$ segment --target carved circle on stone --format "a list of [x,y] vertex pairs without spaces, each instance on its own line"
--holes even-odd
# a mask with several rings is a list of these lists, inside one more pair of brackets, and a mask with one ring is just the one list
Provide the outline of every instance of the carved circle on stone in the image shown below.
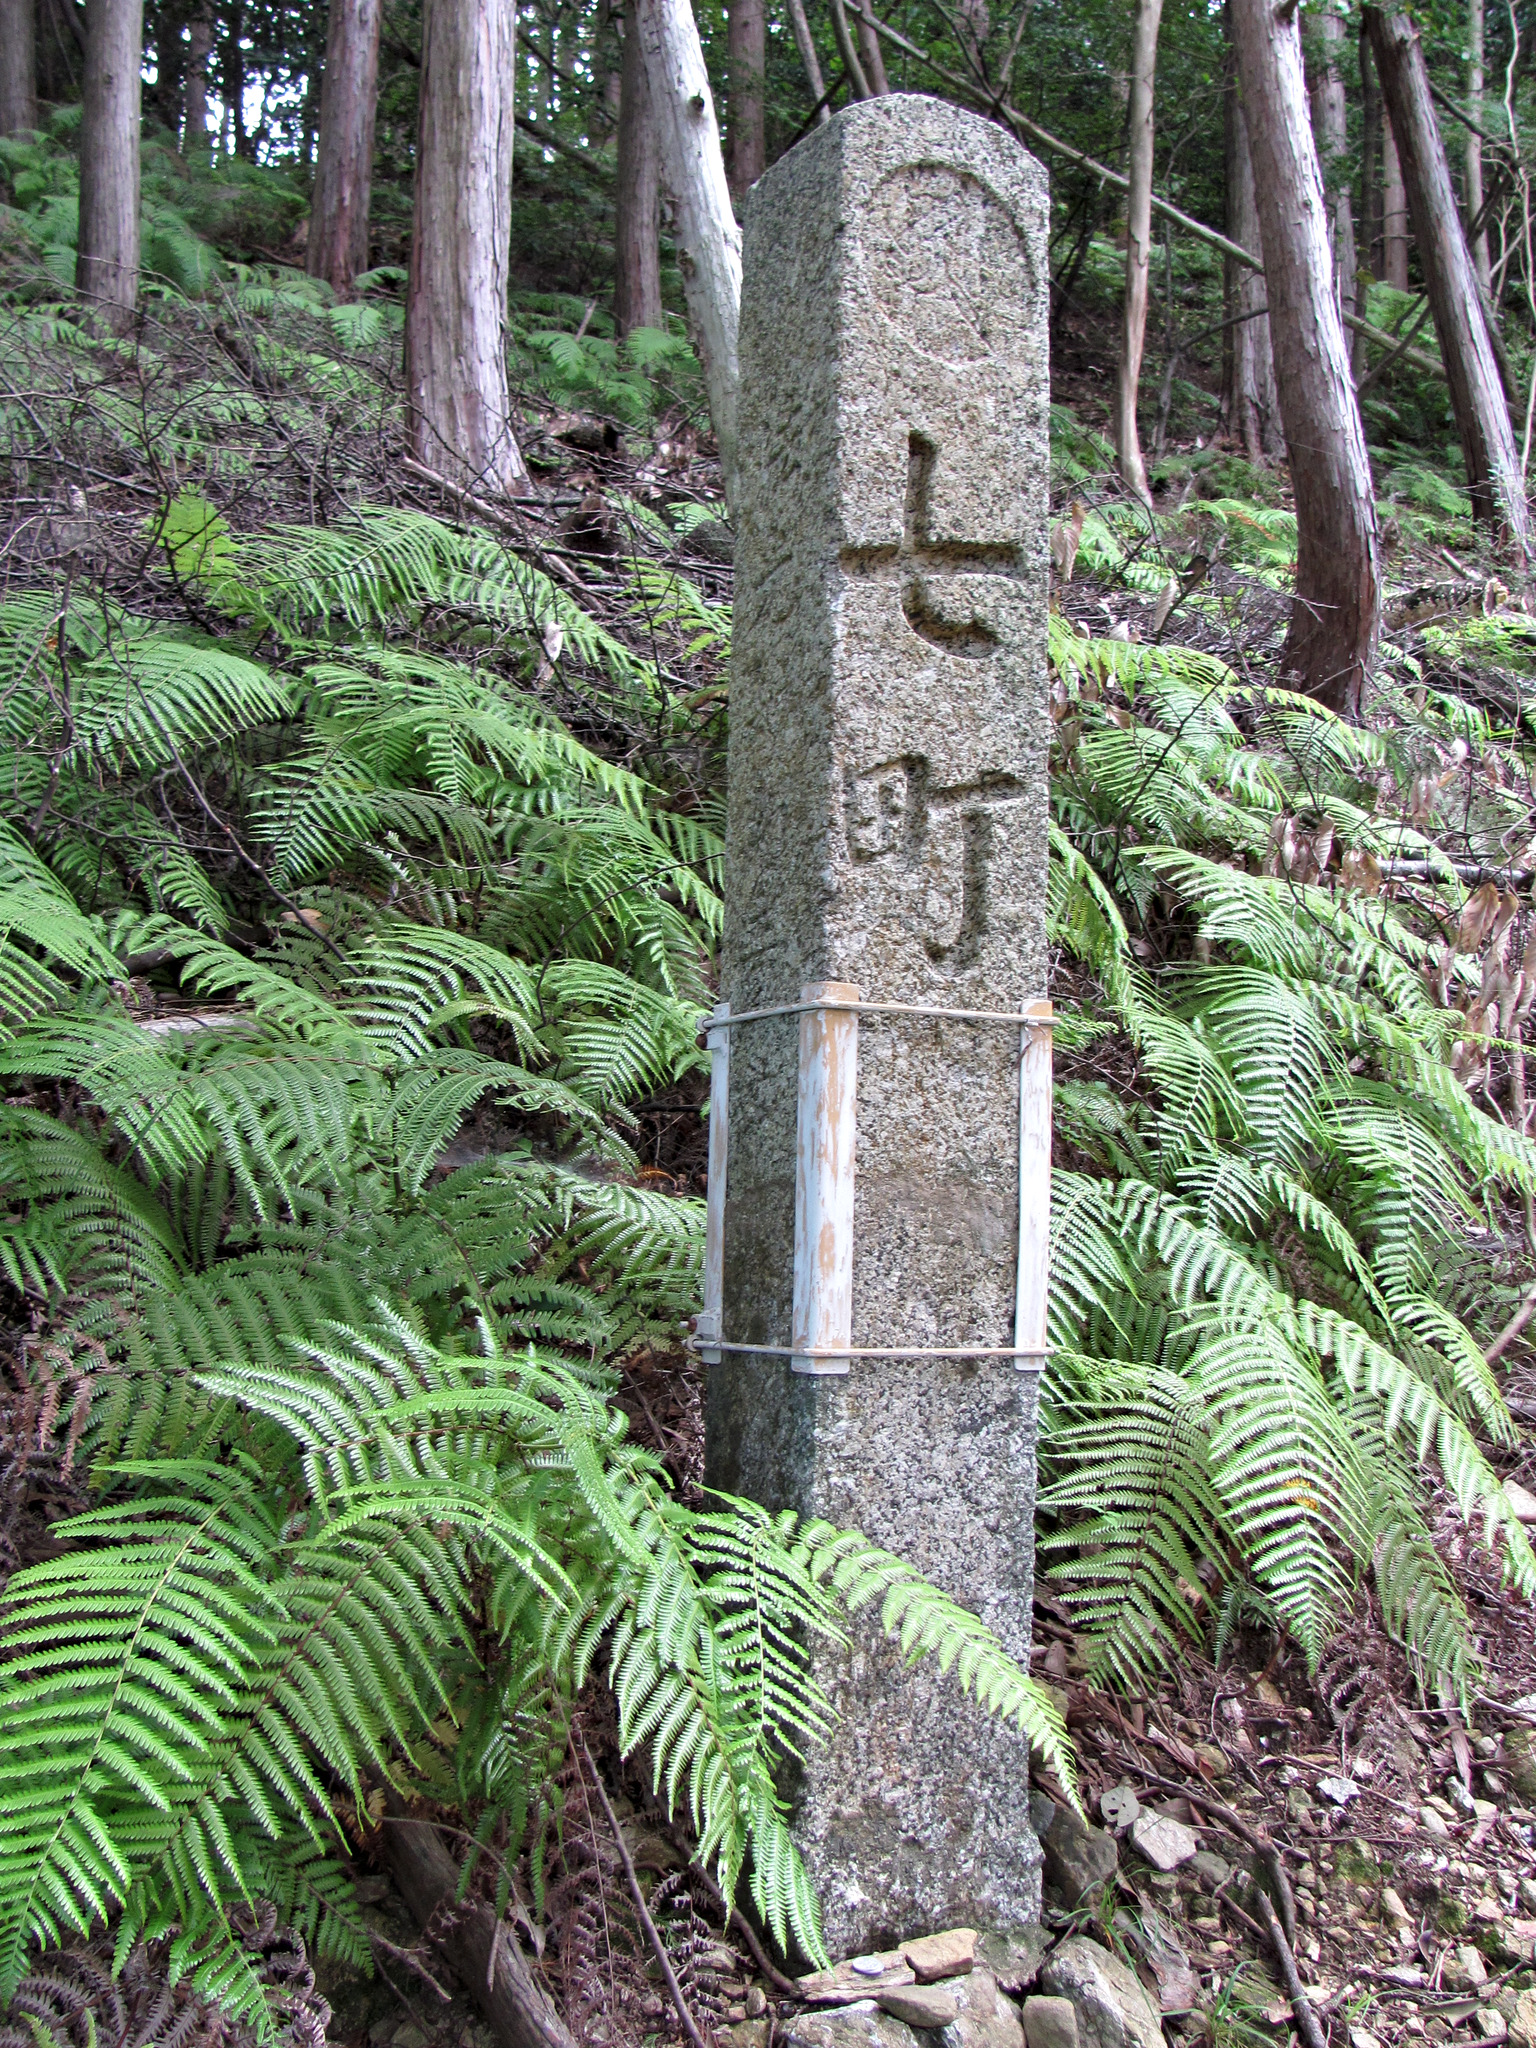
[[907,345],[929,361],[959,372],[996,360],[1017,364],[1026,337],[1023,330],[1034,287],[1028,248],[1010,211],[993,191],[971,174],[943,165],[905,165],[887,175],[874,190],[860,231],[866,285],[881,313]]

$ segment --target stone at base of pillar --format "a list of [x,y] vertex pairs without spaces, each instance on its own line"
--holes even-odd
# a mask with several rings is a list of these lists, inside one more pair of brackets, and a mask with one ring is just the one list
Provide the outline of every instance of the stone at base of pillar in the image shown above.
[[[857,1361],[847,1378],[806,1378],[757,1358],[711,1367],[707,1409],[707,1484],[859,1530],[978,1613],[1014,1658],[1027,1667],[1033,1560],[1035,1377],[1003,1361]],[[790,1781],[796,1839],[820,1898],[828,1947],[834,1957],[877,1949],[940,1927],[1016,1927],[1039,1918],[1041,1853],[1029,1821],[1029,1748],[1022,1733],[990,1716],[932,1663],[907,1669],[868,1611],[852,1625],[853,1648],[817,1647],[813,1669],[842,1718]],[[872,1472],[886,1479],[877,1494],[869,1490]]]

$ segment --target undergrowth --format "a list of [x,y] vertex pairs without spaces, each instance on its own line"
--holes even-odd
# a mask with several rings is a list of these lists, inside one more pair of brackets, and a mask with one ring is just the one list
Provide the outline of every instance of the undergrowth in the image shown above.
[[[611,1687],[620,1733],[729,1889],[744,1881],[774,1937],[819,1957],[816,1908],[786,1829],[773,1771],[827,1724],[805,1648],[866,1608],[1071,1767],[1056,1709],[965,1612],[853,1533],[681,1495],[616,1407],[619,1364],[642,1343],[664,1350],[696,1306],[702,1211],[640,1157],[646,1105],[698,1082],[697,1024],[712,1003],[729,631],[719,501],[706,470],[574,469],[559,408],[587,407],[634,432],[696,404],[696,371],[674,336],[613,338],[569,302],[519,308],[529,450],[572,514],[510,535],[448,524],[399,495],[396,277],[379,272],[346,307],[280,264],[163,265],[154,318],[127,344],[84,333],[56,296],[70,230],[56,140],[6,148],[30,263],[10,315],[0,399],[17,456],[12,576],[0,614],[0,715],[14,766],[0,804],[0,1237],[29,1460],[88,1471],[96,1498],[9,1587],[0,1711],[0,1996],[44,1943],[111,1922],[118,1962],[162,1941],[171,1970],[263,2025],[268,1995],[241,1933],[260,1898],[324,1951],[364,1959],[344,1828],[382,1778],[450,1793],[483,1843],[519,1843],[545,1823],[555,1756],[583,1686]],[[1153,520],[1105,494],[1101,443],[1058,413],[1058,480],[1086,501],[1073,602],[1052,617],[1052,927],[1059,1058],[1050,1367],[1044,1388],[1045,1552],[1100,1675],[1126,1685],[1256,1619],[1320,1658],[1362,1579],[1426,1684],[1473,1685],[1477,1649],[1428,1516],[1442,1489],[1527,1595],[1536,1565],[1495,1469],[1515,1430],[1487,1357],[1495,1266],[1466,1253],[1536,1199],[1522,1038],[1536,989],[1523,714],[1471,685],[1527,663],[1523,624],[1479,613],[1387,650],[1368,722],[1356,729],[1265,683],[1265,645],[1234,639],[1235,592],[1271,620],[1295,550],[1292,515],[1235,457],[1189,465],[1177,517]],[[1404,457],[1378,479],[1409,540],[1459,513],[1437,470]]]

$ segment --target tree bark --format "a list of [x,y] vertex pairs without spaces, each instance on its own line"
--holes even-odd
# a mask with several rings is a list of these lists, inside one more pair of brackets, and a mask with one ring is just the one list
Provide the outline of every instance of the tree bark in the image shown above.
[[734,484],[738,377],[738,333],[741,284],[741,237],[731,204],[713,98],[689,0],[634,0],[634,12],[659,141],[662,178],[673,199],[675,234],[693,338],[700,360],[729,496]]
[[231,153],[245,160],[255,160],[244,118],[245,70],[243,43],[243,0],[232,0],[226,11],[226,26],[222,58],[222,90],[229,113],[231,133]]
[[1114,430],[1118,474],[1128,490],[1148,504],[1151,498],[1137,427],[1137,403],[1145,336],[1149,273],[1154,142],[1154,90],[1157,43],[1162,0],[1137,0],[1133,40],[1130,90],[1126,276],[1118,366]]
[[1452,397],[1475,517],[1499,527],[1517,558],[1524,563],[1528,533],[1528,513],[1519,460],[1489,326],[1450,177],[1444,146],[1435,117],[1419,35],[1406,16],[1371,6],[1364,10],[1386,107],[1397,135],[1410,217]]
[[826,86],[802,0],[785,0],[793,35],[817,112],[814,117],[818,125],[830,120],[830,109],[826,104]]
[[1339,62],[1345,35],[1344,19],[1329,6],[1316,17],[1312,90],[1312,109],[1315,139],[1330,205],[1330,217],[1336,284],[1341,310],[1346,318],[1356,312],[1356,252],[1354,218],[1347,173],[1348,143],[1346,94]]
[[881,41],[870,17],[871,9],[870,0],[853,0],[858,24],[858,36],[862,67],[869,87],[870,96],[884,96],[891,91],[884,63]]
[[140,110],[142,43],[142,0],[87,0],[84,94],[81,128],[79,222],[75,287],[81,298],[98,309],[114,332],[125,333],[132,324],[136,305],[140,257]]
[[[1262,467],[1283,457],[1284,450],[1275,385],[1269,317],[1259,310],[1267,304],[1264,275],[1229,258],[1226,264],[1231,317],[1227,415],[1230,431],[1241,440],[1248,461]],[[1263,256],[1246,119],[1234,74],[1226,93],[1226,183],[1229,237],[1254,253]]]
[[625,32],[618,121],[615,315],[621,336],[637,328],[659,329],[664,325],[659,256],[660,199],[658,138],[638,30],[632,8]]
[[1376,654],[1380,605],[1376,520],[1368,458],[1334,283],[1324,189],[1310,128],[1296,12],[1278,12],[1270,0],[1232,0],[1232,19],[1261,227],[1276,381],[1289,458],[1298,528],[1297,584],[1280,669],[1298,677],[1302,688],[1345,716],[1355,716]]
[[0,0],[0,135],[11,136],[35,130],[40,126],[36,89],[35,0]]
[[1359,219],[1364,243],[1364,263],[1374,277],[1381,275],[1382,199],[1380,158],[1381,154],[1382,122],[1380,97],[1367,33],[1362,26],[1358,40],[1362,103],[1361,182]]
[[1395,289],[1404,292],[1408,291],[1409,239],[1407,202],[1398,143],[1389,108],[1384,103],[1382,131],[1383,177],[1383,280]]
[[[1469,227],[1479,218],[1484,201],[1481,129],[1485,102],[1485,0],[1468,0],[1468,111],[1472,125],[1465,134],[1466,214]],[[1491,294],[1491,274],[1486,227],[1481,227],[1470,239],[1470,253],[1477,278],[1486,302]]]
[[763,0],[730,0],[727,26],[729,97],[730,188],[738,206],[766,167],[765,106],[766,27]]
[[331,0],[322,84],[317,163],[306,256],[307,273],[326,280],[341,297],[351,293],[355,278],[368,268],[369,238],[368,230],[382,11],[381,0]]
[[83,96],[85,40],[84,9],[74,0],[38,0],[35,27],[38,95],[41,102],[55,105],[72,103]]
[[208,61],[214,46],[214,32],[211,10],[205,3],[196,10],[189,23],[189,37],[184,90],[181,153],[186,160],[206,161],[208,154]]
[[871,96],[871,90],[863,70],[863,66],[849,28],[843,0],[831,0],[831,13],[835,38],[851,96],[858,101]]
[[405,343],[406,382],[413,450],[419,460],[456,483],[505,493],[526,487],[528,478],[511,424],[505,348],[514,114],[516,0],[428,0],[424,11],[415,205]]

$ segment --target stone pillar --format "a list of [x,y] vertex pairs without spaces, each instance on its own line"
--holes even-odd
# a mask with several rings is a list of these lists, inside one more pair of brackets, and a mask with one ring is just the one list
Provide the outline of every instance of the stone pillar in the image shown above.
[[[1045,992],[1047,819],[1046,531],[1048,460],[1046,175],[996,124],[932,99],[898,94],[852,105],[779,161],[752,191],[746,211],[736,601],[729,771],[724,992],[734,1013],[797,1001],[806,983],[853,983],[865,1001],[1015,1013]],[[784,1355],[726,1353],[709,1371],[707,1461],[710,1484],[863,1530],[978,1612],[1022,1663],[1031,1637],[1036,1377],[1005,1357],[855,1360],[843,1378],[795,1373]],[[823,1655],[817,1669],[843,1717],[828,1747],[812,1752],[793,1789],[796,1837],[819,1889],[834,1956],[954,1923],[1009,1927],[1038,1917],[1038,1848],[1028,1824],[1027,1745],[930,1672],[904,1673],[872,1625],[859,1624],[853,1655]],[[858,1020],[851,1345],[866,1348],[1014,1345],[1021,1032],[1007,1024],[864,1015]],[[799,1018],[788,1015],[732,1029],[722,1329],[725,1342],[787,1347],[792,1335]]]

